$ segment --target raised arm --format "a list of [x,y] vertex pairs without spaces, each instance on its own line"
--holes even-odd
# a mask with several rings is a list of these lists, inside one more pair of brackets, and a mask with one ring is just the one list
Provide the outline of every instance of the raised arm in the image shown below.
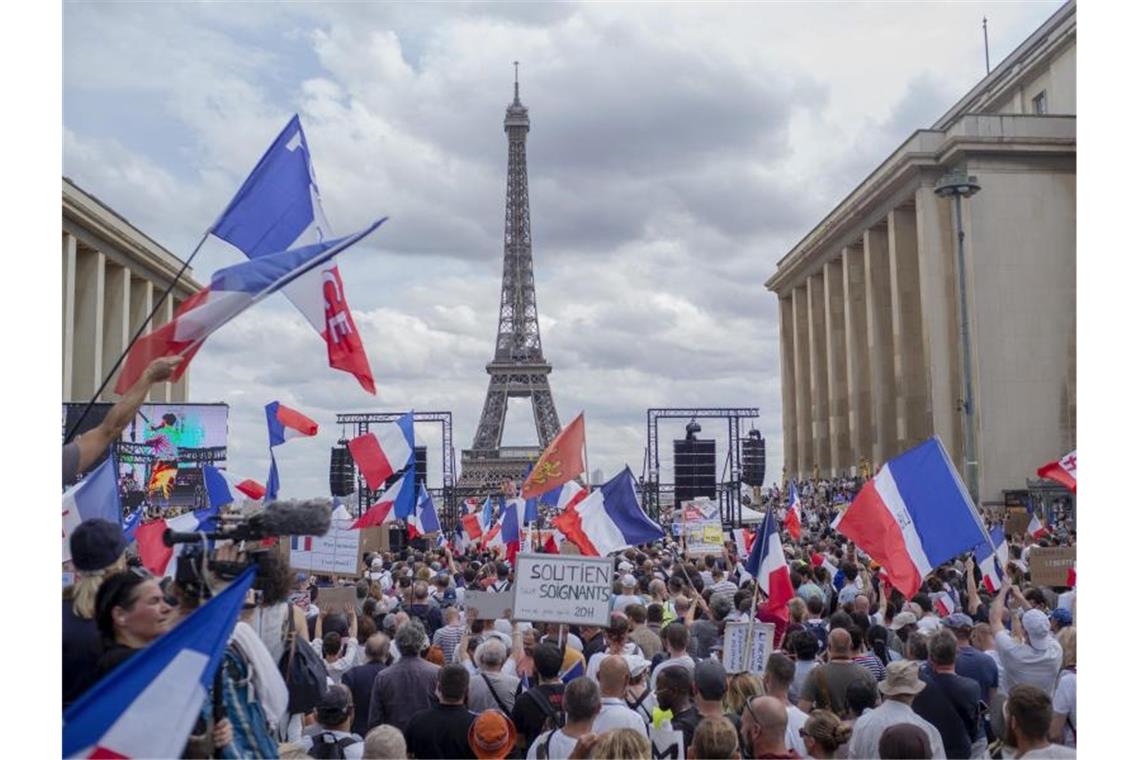
[[1010,588],[1010,580],[1008,574],[1003,580],[1002,585],[990,606],[990,615],[989,619],[990,625],[995,634],[1004,630],[1004,626],[1002,622],[1006,604],[1006,596]]
[[975,614],[980,606],[980,600],[975,579],[974,568],[975,567],[973,557],[969,557],[965,560],[967,588],[967,612],[972,616]]

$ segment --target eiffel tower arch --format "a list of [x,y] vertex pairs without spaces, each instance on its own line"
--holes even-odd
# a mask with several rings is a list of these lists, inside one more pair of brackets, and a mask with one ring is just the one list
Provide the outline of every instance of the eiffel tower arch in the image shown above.
[[[549,383],[552,366],[543,356],[535,294],[526,155],[526,138],[530,126],[528,109],[520,102],[516,65],[514,100],[507,108],[503,126],[508,138],[508,156],[503,269],[500,309],[494,357],[485,367],[490,377],[487,393],[472,447],[462,452],[462,469],[458,489],[472,492],[496,490],[503,479],[520,480],[527,467],[561,430]],[[509,398],[529,398],[532,405],[539,447],[504,447],[501,442]]]

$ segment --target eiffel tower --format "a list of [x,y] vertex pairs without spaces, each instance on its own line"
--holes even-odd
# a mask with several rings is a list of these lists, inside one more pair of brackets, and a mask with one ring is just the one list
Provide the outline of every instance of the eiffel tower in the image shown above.
[[[534,283],[526,154],[526,137],[530,127],[528,110],[519,100],[518,65],[515,61],[514,100],[507,108],[503,126],[508,138],[508,163],[505,214],[505,238],[500,312],[494,358],[485,366],[490,378],[487,394],[472,447],[462,452],[462,471],[458,487],[471,491],[497,490],[502,479],[521,480],[526,468],[561,430],[548,379],[552,366],[543,356],[540,337]],[[508,398],[531,399],[539,447],[503,447],[502,438]]]

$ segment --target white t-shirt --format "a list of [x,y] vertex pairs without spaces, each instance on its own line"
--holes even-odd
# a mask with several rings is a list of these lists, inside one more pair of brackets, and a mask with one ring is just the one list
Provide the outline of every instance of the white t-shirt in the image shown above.
[[695,664],[691,656],[687,654],[677,658],[670,658],[663,661],[653,670],[650,680],[650,691],[656,691],[656,682],[658,674],[666,668],[674,666],[681,666],[686,668],[691,674],[694,670]]
[[611,729],[630,728],[649,738],[646,723],[632,710],[625,703],[623,699],[608,697],[603,697],[601,711],[595,719],[592,728],[592,733],[599,734]]
[[1006,689],[1021,684],[1029,684],[1042,689],[1047,694],[1052,696],[1055,688],[1063,654],[1060,644],[1051,636],[1046,639],[1042,648],[1036,648],[1016,641],[1009,632],[1002,630],[995,635],[995,644],[1004,672]]
[[1071,748],[1055,744],[1050,744],[1049,746],[1039,749],[1028,751],[1021,755],[1021,758],[1029,758],[1030,760],[1042,758],[1055,759],[1065,759],[1077,757],[1076,751]]
[[792,748],[800,757],[807,758],[808,754],[805,742],[800,732],[809,716],[794,705],[787,704],[787,726],[785,740],[786,746]]
[[[607,650],[591,655],[587,664],[586,675],[589,678],[596,681],[601,662],[611,654]],[[632,641],[627,641],[623,648],[623,655],[634,655],[643,656],[641,649]]]
[[1069,747],[1075,747],[1075,731],[1077,719],[1076,674],[1072,672],[1064,672],[1061,676],[1053,696],[1053,713],[1069,716],[1063,728],[1063,740],[1065,745]]
[[[560,728],[552,733],[547,756],[548,760],[566,760],[577,744],[578,739],[566,735]],[[529,748],[526,756],[528,760],[537,760],[539,747],[544,746],[551,732],[544,732],[538,736]]]

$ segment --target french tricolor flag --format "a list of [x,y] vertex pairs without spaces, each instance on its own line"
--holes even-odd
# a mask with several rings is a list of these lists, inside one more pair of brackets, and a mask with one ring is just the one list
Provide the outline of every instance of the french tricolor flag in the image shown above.
[[63,494],[62,503],[63,531],[63,561],[70,561],[70,535],[81,522],[95,518],[103,519],[113,523],[120,523],[122,513],[119,496],[117,472],[114,457],[109,454],[101,464]]
[[982,574],[982,584],[990,594],[996,593],[1000,587],[1004,576],[1004,569],[1009,560],[1009,552],[1003,526],[996,526],[990,532],[988,539],[977,546],[974,551],[976,565]]
[[1031,518],[1026,531],[1032,538],[1037,539],[1045,537],[1049,532],[1049,527],[1040,520],[1036,511],[1031,504],[1029,510]]
[[400,416],[396,422],[383,424],[378,427],[378,433],[370,432],[349,441],[348,446],[351,456],[365,478],[369,489],[377,490],[395,474],[414,461],[414,419],[412,411]]
[[210,507],[215,510],[228,504],[236,503],[243,497],[256,501],[261,499],[266,493],[265,487],[250,478],[242,479],[227,472],[210,465],[204,465],[202,469],[204,482]]
[[364,514],[351,525],[349,529],[358,529],[376,526],[395,522],[398,518],[399,505],[406,504],[409,513],[414,508],[415,482],[414,466],[408,468],[402,476],[394,482]]
[[733,538],[736,544],[737,550],[741,555],[750,553],[755,536],[755,532],[747,528],[737,528],[732,531]]
[[181,757],[187,740],[200,714],[209,689],[256,573],[256,568],[250,567],[231,584],[154,643],[112,671],[97,683],[64,713],[62,756],[69,758],[142,758]]
[[664,539],[664,532],[659,525],[648,518],[637,500],[633,474],[627,466],[623,471],[579,502],[569,506],[552,520],[553,524],[586,556],[602,556],[633,546]]
[[276,253],[218,270],[212,276],[210,284],[184,301],[171,320],[136,341],[130,351],[115,386],[116,393],[123,394],[140,378],[148,365],[156,358],[182,355],[186,359],[174,369],[171,382],[179,380],[193,357],[212,333],[247,309],[327,262],[372,232],[386,220],[381,219],[358,233]]
[[277,499],[280,486],[279,476],[273,449],[289,440],[302,437],[311,437],[316,435],[319,429],[318,424],[313,420],[300,412],[274,401],[265,406],[266,413],[271,461],[270,470],[267,479],[264,498],[267,502]]
[[180,544],[175,547],[167,547],[162,540],[163,533],[168,528],[176,532],[193,532],[198,530],[200,521],[197,515],[191,511],[170,519],[159,519],[140,525],[135,532],[139,558],[146,569],[159,578],[166,576],[173,577],[175,573],[177,560],[186,545]]
[[414,512],[407,518],[408,538],[414,538],[418,535],[426,535],[433,532],[442,531],[434,503],[423,482],[421,484]]
[[784,607],[795,595],[773,512],[771,509],[766,512],[764,520],[758,529],[745,567],[746,571],[756,579],[760,589],[768,598],[767,607],[772,610],[778,610]]
[[572,480],[542,495],[539,499],[539,503],[548,504],[554,506],[559,510],[563,510],[572,504],[576,504],[583,500],[589,493],[576,481]]
[[891,584],[908,599],[918,592],[924,578],[939,565],[986,540],[984,529],[965,487],[936,436],[889,461],[865,484],[850,506],[834,523],[836,529],[882,566]]
[[790,505],[787,511],[784,522],[784,526],[793,540],[799,542],[801,534],[801,503],[798,491],[792,482],[789,493]]

